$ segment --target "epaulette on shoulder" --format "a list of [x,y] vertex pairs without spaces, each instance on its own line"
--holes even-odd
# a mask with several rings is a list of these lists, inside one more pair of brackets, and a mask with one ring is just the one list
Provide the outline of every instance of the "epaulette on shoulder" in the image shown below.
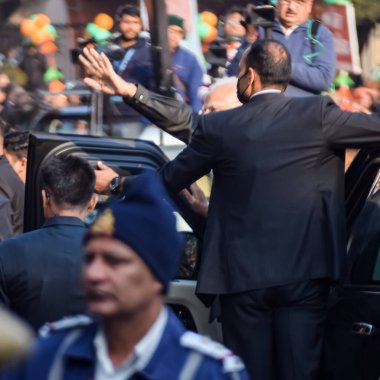
[[76,315],[74,316],[66,317],[62,319],[53,322],[49,322],[43,325],[39,330],[38,335],[41,337],[47,337],[56,332],[69,329],[76,327],[87,326],[95,321],[87,315]]
[[180,341],[181,346],[194,350],[223,363],[223,372],[228,373],[237,372],[242,370],[245,368],[243,363],[239,357],[233,354],[234,353],[220,343],[213,341],[209,337],[200,335],[190,331],[188,331],[181,336]]

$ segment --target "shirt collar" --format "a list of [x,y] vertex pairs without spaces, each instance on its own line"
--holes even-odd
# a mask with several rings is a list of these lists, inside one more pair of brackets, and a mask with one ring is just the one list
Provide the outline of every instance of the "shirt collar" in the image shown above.
[[262,90],[257,92],[251,96],[249,100],[250,100],[255,97],[263,94],[275,93],[278,94],[282,92],[281,90],[275,89],[268,89],[266,90]]
[[295,25],[289,28],[286,28],[282,26],[281,27],[283,32],[286,37],[289,37],[299,26],[300,25]]
[[298,25],[296,25],[288,29],[287,33],[286,30],[282,25],[279,20],[276,20],[273,30],[279,31],[279,32],[283,34],[287,37],[291,35],[296,29],[304,29],[308,27],[309,19]]
[[94,340],[94,344],[96,353],[96,379],[105,378],[120,378],[127,378],[135,372],[143,369],[151,359],[158,346],[168,320],[168,310],[164,306],[160,312],[158,317],[152,326],[140,341],[136,345],[133,352],[119,368],[115,368],[110,360],[105,336],[103,330],[99,329]]
[[159,316],[153,325],[147,333],[137,344],[135,348],[135,352],[138,358],[139,358],[138,369],[143,369],[149,361],[153,355],[160,341],[168,319],[168,310],[164,306],[160,312]]
[[77,217],[65,216],[54,216],[52,217],[47,219],[44,223],[42,227],[43,228],[44,228],[57,225],[71,225],[76,226],[85,227],[84,223],[81,219]]

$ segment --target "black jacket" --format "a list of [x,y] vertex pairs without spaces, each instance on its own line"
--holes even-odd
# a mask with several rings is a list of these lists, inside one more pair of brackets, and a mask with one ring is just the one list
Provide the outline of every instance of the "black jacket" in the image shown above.
[[194,128],[196,127],[198,119],[198,114],[193,111],[191,107],[182,101],[161,95],[148,90],[141,85],[138,85],[136,95],[131,98],[124,98],[125,103],[129,105],[135,110],[148,119],[158,127],[187,144],[189,143]]
[[214,294],[226,294],[320,278],[340,279],[344,276],[346,251],[344,195],[344,159],[345,147],[359,147],[380,144],[380,117],[341,111],[329,97],[316,96],[301,98],[289,98],[282,94],[269,93],[256,96],[247,104],[229,111],[213,113],[200,118],[196,129],[187,148],[161,170],[163,178],[170,191],[179,191],[213,169],[214,179],[197,289],[199,293]]
[[56,320],[68,315],[81,313],[85,310],[81,284],[82,250],[82,243],[86,228],[80,219],[73,217],[53,217],[45,222],[41,228],[7,240],[0,244],[0,302],[2,302],[37,329],[46,322]]
[[18,234],[23,232],[23,223],[24,201],[25,187],[19,176],[17,174],[12,168],[5,157],[6,156],[0,156],[0,192],[9,200],[11,204],[12,214],[12,219],[11,217],[13,232],[14,234]]
[[0,193],[0,242],[5,239],[10,237],[13,235],[13,231],[11,223],[12,210],[11,209],[10,201],[6,198]]

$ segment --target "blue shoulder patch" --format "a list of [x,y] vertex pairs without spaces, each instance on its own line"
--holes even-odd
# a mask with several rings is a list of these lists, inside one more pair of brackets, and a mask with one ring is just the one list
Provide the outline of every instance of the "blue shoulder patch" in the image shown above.
[[57,321],[45,323],[39,330],[38,335],[43,338],[47,337],[56,332],[70,329],[75,327],[86,326],[94,323],[94,320],[90,317],[86,315],[76,315],[74,316],[66,317]]
[[229,373],[238,372],[244,369],[245,367],[243,363],[239,357],[233,354],[230,350],[220,343],[213,341],[209,337],[200,335],[190,331],[188,331],[181,336],[180,341],[181,346],[191,349],[200,353],[204,355],[212,358],[222,363],[224,373]]

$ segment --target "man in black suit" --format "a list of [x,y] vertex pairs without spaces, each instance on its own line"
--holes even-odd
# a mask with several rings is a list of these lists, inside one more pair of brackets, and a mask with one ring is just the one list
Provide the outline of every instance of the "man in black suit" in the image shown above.
[[0,194],[10,201],[11,209],[11,214],[12,236],[23,232],[23,222],[24,200],[25,186],[18,174],[14,170],[5,156],[3,149],[4,135],[11,131],[12,127],[2,119],[0,119]]
[[[361,147],[380,143],[380,117],[341,111],[329,97],[315,96],[300,98],[288,98],[283,93],[290,79],[291,66],[289,54],[282,44],[273,40],[258,40],[246,51],[241,60],[237,92],[243,106],[232,110],[213,113],[200,118],[188,147],[175,159],[162,168],[161,173],[168,188],[172,191],[179,191],[213,169],[214,177],[197,290],[201,294],[221,295],[221,319],[225,342],[244,359],[252,379],[316,379],[318,374],[329,284],[343,278],[345,270],[344,154],[345,147]],[[87,58],[86,67],[94,77],[85,79],[86,83],[96,89],[124,96],[128,95],[127,84],[114,74],[105,56],[98,56],[94,50],[85,52]],[[97,185],[99,190],[106,191],[115,173],[107,167],[97,172]]]
[[95,207],[96,201],[94,190],[95,176],[93,170],[88,163],[78,157],[68,156],[58,156],[49,160],[41,170],[43,188],[42,195],[44,214],[46,221],[41,228],[4,241],[0,245],[0,304],[4,304],[30,324],[36,330],[45,323],[59,319],[66,315],[82,313],[85,309],[83,294],[81,288],[82,242],[86,229],[83,221],[87,212]]
[[11,209],[11,204],[9,200],[4,196],[0,193],[0,221],[1,219],[0,228],[0,242],[7,238],[11,237],[13,235],[13,231],[11,217],[12,214]]

